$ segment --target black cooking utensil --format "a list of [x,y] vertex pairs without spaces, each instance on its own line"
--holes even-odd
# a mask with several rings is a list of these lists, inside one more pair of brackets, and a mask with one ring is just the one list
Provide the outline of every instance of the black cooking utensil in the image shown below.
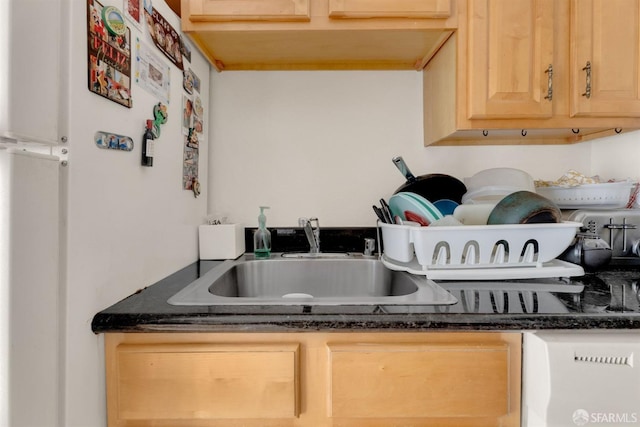
[[390,224],[394,223],[393,218],[393,214],[392,216],[391,210],[388,204],[383,197],[382,199],[381,197],[380,201],[382,213],[383,213],[387,221],[387,223],[391,223]]
[[467,191],[466,187],[463,182],[452,176],[438,173],[421,175],[417,177],[413,175],[400,155],[391,159],[398,169],[405,177],[408,180],[394,192],[396,193],[403,192],[410,192],[418,194],[431,202],[434,202],[443,199],[449,199],[458,203],[462,203],[462,197]]
[[387,223],[385,216],[380,208],[375,205],[372,206],[372,207],[376,215],[382,223]]

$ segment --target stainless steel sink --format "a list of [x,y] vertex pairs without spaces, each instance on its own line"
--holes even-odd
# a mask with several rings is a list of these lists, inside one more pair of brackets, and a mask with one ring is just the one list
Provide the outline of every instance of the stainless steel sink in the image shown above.
[[168,302],[173,305],[447,305],[456,303],[457,299],[434,282],[423,277],[389,270],[379,260],[355,255],[342,258],[329,257],[299,258],[286,258],[274,253],[269,260],[255,260],[252,255],[245,255],[236,260],[223,262],[170,298]]

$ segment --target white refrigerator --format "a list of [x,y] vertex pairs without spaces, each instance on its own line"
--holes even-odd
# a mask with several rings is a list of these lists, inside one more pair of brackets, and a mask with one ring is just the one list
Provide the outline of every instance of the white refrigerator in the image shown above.
[[[118,48],[110,49],[95,34],[102,31],[97,4],[124,12],[125,5],[153,7],[153,17],[164,28],[180,29],[180,19],[163,0],[0,0],[0,58],[10,58],[0,64],[0,427],[104,427],[107,423],[103,337],[92,332],[90,323],[94,314],[139,290],[198,260],[197,229],[207,214],[207,177],[210,65],[186,37],[181,69],[155,43],[147,19],[135,24],[125,15],[129,39],[115,38],[119,48],[129,54],[129,82],[108,67],[102,76],[107,88],[93,84],[104,68],[97,67],[92,51],[99,48],[117,55]],[[154,167],[141,166],[142,138],[147,120],[157,119],[155,108],[160,103],[166,105],[168,117],[155,141]],[[107,147],[101,135],[121,135],[129,138],[133,146]],[[198,197],[184,185],[193,174],[195,164],[203,192]],[[56,155],[49,157],[19,151],[23,148]],[[194,106],[190,120],[183,120],[187,105]],[[196,130],[198,141],[187,138],[190,127]],[[117,94],[131,101],[127,106],[118,101]],[[120,86],[130,88],[123,93]]]
[[59,186],[60,163],[57,156],[36,153],[14,148],[0,149],[0,412],[0,426],[23,427],[58,426],[59,415],[61,334],[59,262],[60,219]]

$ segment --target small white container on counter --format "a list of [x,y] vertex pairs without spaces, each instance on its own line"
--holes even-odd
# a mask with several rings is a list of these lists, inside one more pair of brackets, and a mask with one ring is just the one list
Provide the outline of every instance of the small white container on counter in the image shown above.
[[246,251],[245,244],[244,227],[240,224],[226,224],[210,225],[206,224],[199,226],[199,258],[203,260],[211,260],[236,259]]

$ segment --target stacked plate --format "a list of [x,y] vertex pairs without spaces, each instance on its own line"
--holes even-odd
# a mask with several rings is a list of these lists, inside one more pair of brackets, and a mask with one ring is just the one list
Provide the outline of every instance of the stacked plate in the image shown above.
[[389,206],[394,218],[398,217],[404,221],[414,221],[424,225],[428,225],[439,219],[443,218],[443,215],[435,205],[423,197],[417,194],[409,192],[401,192],[392,196],[389,200]]

